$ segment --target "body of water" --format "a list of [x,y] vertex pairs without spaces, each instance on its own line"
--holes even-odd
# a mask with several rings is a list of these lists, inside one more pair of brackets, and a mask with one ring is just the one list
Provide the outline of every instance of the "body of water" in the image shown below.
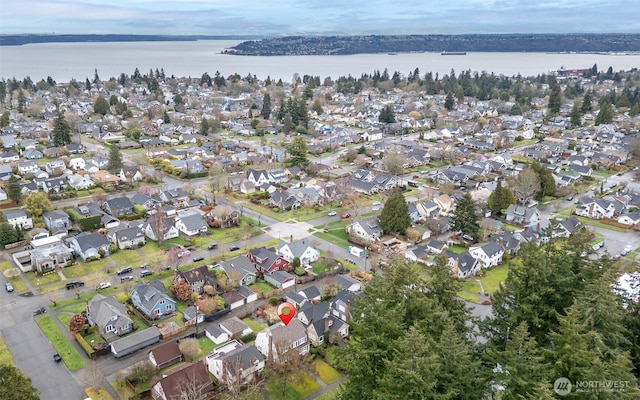
[[596,64],[599,70],[605,70],[611,66],[615,72],[640,67],[640,55],[521,53],[479,53],[469,52],[465,55],[442,55],[438,53],[413,53],[316,56],[280,56],[266,57],[225,55],[220,52],[238,43],[237,41],[212,40],[188,42],[62,43],[32,44],[21,46],[0,46],[0,78],[9,79],[15,77],[19,79],[29,76],[35,82],[50,76],[58,82],[66,82],[73,78],[83,81],[87,78],[92,79],[96,68],[101,79],[119,76],[122,72],[131,75],[137,67],[143,75],[151,69],[163,68],[166,75],[199,77],[207,71],[212,77],[217,70],[225,77],[236,72],[245,77],[249,72],[262,80],[269,76],[273,79],[291,80],[295,74],[320,76],[321,80],[328,76],[334,79],[351,74],[355,77],[378,70],[398,71],[405,75],[419,67],[421,75],[429,71],[440,75],[447,74],[453,69],[457,74],[464,70],[492,72],[496,74],[532,76],[560,69],[589,68]]

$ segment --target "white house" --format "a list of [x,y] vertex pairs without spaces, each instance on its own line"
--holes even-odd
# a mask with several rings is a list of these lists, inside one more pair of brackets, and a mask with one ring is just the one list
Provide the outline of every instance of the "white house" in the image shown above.
[[379,223],[379,222],[376,216],[366,218],[354,220],[351,224],[346,227],[346,231],[351,235],[353,235],[368,241],[374,242],[379,240],[383,233],[383,230]]
[[269,177],[269,173],[267,171],[261,170],[254,170],[252,169],[248,171],[247,175],[247,179],[255,186],[261,186],[270,183]]
[[34,174],[39,171],[40,171],[40,168],[37,162],[33,161],[26,161],[18,163],[18,170],[21,176],[22,175],[30,174]]
[[74,158],[69,159],[69,167],[74,170],[82,170],[86,169],[86,162],[84,158],[78,157]]
[[207,223],[200,214],[193,214],[182,217],[176,220],[175,226],[179,229],[178,230],[186,235],[191,236],[201,234],[205,234],[208,230],[208,225]]
[[629,212],[631,213],[624,214],[619,217],[618,216],[617,222],[622,224],[631,225],[639,225],[640,223],[640,213],[638,212]]
[[205,362],[210,373],[215,376],[218,382],[231,388],[240,387],[251,382],[256,379],[265,366],[265,358],[257,349],[255,345],[243,344],[235,340],[213,349],[213,353],[207,356]]
[[312,246],[311,241],[304,237],[303,239],[297,240],[290,243],[282,242],[281,243],[277,250],[277,254],[281,255],[285,259],[289,262],[292,262],[296,257],[300,259],[301,265],[307,266],[316,261],[320,258],[320,252]]
[[502,261],[504,250],[499,246],[497,242],[492,241],[478,246],[473,246],[469,248],[469,252],[473,257],[481,262],[482,267],[486,268],[499,265]]
[[87,189],[94,186],[95,184],[88,175],[73,174],[73,175],[68,176],[67,180],[70,187],[76,190],[82,190]]
[[28,230],[33,228],[33,221],[31,215],[21,208],[16,210],[8,210],[3,212],[4,217],[7,222],[15,228],[16,226],[22,230]]
[[287,351],[296,351],[301,354],[305,354],[309,352],[310,346],[306,329],[302,322],[298,319],[294,318],[286,325],[279,323],[271,326],[259,332],[256,337],[255,344],[256,348],[268,359],[278,361],[278,354]]

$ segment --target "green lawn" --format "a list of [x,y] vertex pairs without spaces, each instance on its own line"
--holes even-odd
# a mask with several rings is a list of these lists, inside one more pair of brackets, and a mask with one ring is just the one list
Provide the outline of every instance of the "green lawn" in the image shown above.
[[268,399],[289,400],[302,400],[305,399],[288,384],[285,389],[284,395],[278,382],[274,380],[269,380],[265,386],[268,394]]
[[625,233],[630,232],[629,229],[620,228],[615,226],[603,224],[600,221],[585,217],[580,216],[576,216],[580,222],[581,222],[586,225],[594,226],[619,232]]
[[14,365],[13,359],[11,354],[9,350],[4,341],[2,336],[0,336],[0,365]]
[[250,284],[250,288],[255,291],[261,293],[268,293],[274,290],[274,288],[268,284],[264,282],[257,282],[251,285]]
[[451,245],[453,246],[449,246],[448,249],[449,250],[454,253],[459,254],[463,253],[468,249],[464,247],[457,245]]
[[466,280],[463,285],[463,288],[465,291],[479,294],[481,293],[480,286],[476,280],[475,279],[477,278],[471,278],[470,280]]
[[13,276],[15,277],[6,278],[12,285],[14,287],[14,291],[17,293],[22,293],[28,291],[28,288],[21,276]]
[[346,249],[350,246],[350,243],[346,240],[340,238],[329,233],[319,232],[315,232],[314,235],[329,242]]
[[[61,281],[59,274],[54,272],[41,276],[37,276],[34,272],[24,274],[34,287],[44,286],[56,283]],[[59,285],[56,287],[60,287],[63,285]]]
[[68,337],[58,326],[50,316],[44,315],[34,319],[44,334],[49,340],[56,351],[62,358],[64,362],[70,371],[76,371],[85,367],[85,363],[81,356],[75,348],[69,341]]
[[248,317],[248,318],[243,319],[242,321],[250,327],[253,331],[256,334],[261,331],[267,328],[267,324],[258,322],[253,319]]
[[480,298],[478,297],[480,296],[470,293],[467,292],[463,290],[457,293],[458,297],[459,297],[467,301],[473,302],[475,303],[479,302]]
[[197,340],[200,348],[200,352],[197,356],[196,359],[200,359],[211,353],[213,350],[217,345],[205,335]]
[[316,392],[321,390],[321,385],[313,378],[304,372],[300,371],[298,377],[297,382],[293,382],[290,384],[293,389],[303,397],[301,398],[306,398]]
[[4,272],[3,273],[12,268],[13,268],[13,266],[10,262],[6,261],[2,261],[1,263],[0,261],[0,272]]
[[480,279],[483,285],[486,294],[488,295],[493,293],[499,289],[500,283],[505,282],[509,271],[507,266],[504,265],[487,270],[486,275]]
[[143,258],[136,250],[130,249],[132,250],[119,250],[115,253],[110,256],[113,261],[119,266],[129,266],[135,267],[142,263]]
[[328,385],[333,383],[339,380],[342,376],[340,373],[324,361],[318,359],[315,362],[315,371],[318,376],[324,383]]
[[60,321],[63,325],[63,326],[68,327],[71,319],[74,314],[75,313],[65,312],[60,312],[56,314],[56,316]]
[[339,388],[337,388],[333,390],[317,397],[316,396],[316,400],[336,400],[338,397],[339,392]]

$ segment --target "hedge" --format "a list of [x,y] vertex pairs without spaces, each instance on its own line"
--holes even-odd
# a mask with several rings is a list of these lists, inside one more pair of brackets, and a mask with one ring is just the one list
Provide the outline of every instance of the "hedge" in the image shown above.
[[72,209],[66,211],[73,222],[79,224],[82,231],[91,231],[97,229],[101,227],[101,215],[95,215],[87,217],[84,217],[76,211]]
[[80,345],[90,358],[92,358],[95,352],[91,345],[90,345],[80,333],[75,333],[75,337],[78,344]]

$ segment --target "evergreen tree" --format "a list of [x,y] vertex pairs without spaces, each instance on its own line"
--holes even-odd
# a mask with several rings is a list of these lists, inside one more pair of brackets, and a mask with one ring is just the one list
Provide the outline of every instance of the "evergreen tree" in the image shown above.
[[109,104],[105,98],[101,96],[99,96],[96,100],[93,107],[94,111],[94,113],[104,115],[108,114],[110,112],[110,108]]
[[21,187],[17,178],[15,175],[11,174],[7,184],[7,194],[8,198],[15,202],[15,203],[20,204],[22,199]]
[[400,189],[401,188],[396,187],[388,198],[380,215],[379,222],[385,233],[397,233],[404,234],[407,228],[411,226],[411,220],[409,215],[407,202]]
[[502,208],[503,204],[503,194],[504,196],[501,180],[498,181],[494,190],[489,197],[488,202],[488,208],[492,211],[493,215],[497,215],[501,213]]
[[600,105],[600,109],[597,116],[595,121],[595,125],[608,124],[612,122],[614,114],[613,109],[609,100],[604,98]]
[[207,135],[210,129],[210,126],[208,120],[203,116],[201,121],[200,126],[199,132],[203,135]]
[[560,85],[556,83],[551,89],[551,93],[549,97],[548,107],[549,113],[554,115],[559,112],[562,104],[562,91]]
[[475,240],[479,237],[480,229],[479,222],[478,224],[479,218],[476,210],[476,206],[469,193],[466,193],[460,201],[456,205],[452,219],[452,230],[461,232],[470,236]]
[[444,106],[448,111],[452,110],[455,104],[455,101],[452,93],[450,92],[448,92],[445,99]]
[[19,113],[23,113],[26,102],[26,97],[21,87],[18,91],[18,106],[17,110]]
[[110,146],[109,159],[106,169],[109,171],[114,172],[118,172],[124,165],[122,160],[122,156],[119,148],[115,145]]
[[583,98],[580,110],[582,115],[583,114],[587,113],[592,110],[592,106],[593,96],[591,90],[587,90]]
[[395,114],[391,105],[387,105],[380,111],[379,118],[379,122],[386,123],[393,123],[396,121],[395,116]]
[[261,111],[261,115],[263,119],[269,119],[271,112],[271,101],[270,94],[266,92],[263,98],[263,102]]
[[303,136],[296,136],[287,147],[287,151],[290,157],[286,161],[287,166],[297,166],[304,170],[309,164],[308,155],[308,149],[306,141]]
[[0,384],[0,399],[13,400],[40,400],[38,389],[34,388],[30,378],[25,375],[17,368],[9,364],[0,365],[0,380],[3,384]]
[[13,226],[6,222],[0,222],[0,246],[4,246],[8,244],[14,243],[19,240],[20,240],[18,234]]
[[581,118],[581,104],[579,100],[575,100],[572,109],[570,116],[570,121],[572,126],[577,127],[581,126],[582,123]]
[[165,110],[163,114],[163,123],[167,124],[171,123],[171,121],[168,112]]
[[532,166],[533,169],[538,176],[539,183],[540,183],[538,192],[536,194],[536,200],[542,201],[545,196],[555,196],[557,192],[557,186],[554,178],[551,171],[538,162],[534,162]]
[[502,387],[501,398],[505,399],[530,398],[536,398],[537,386],[542,382],[549,382],[551,377],[551,366],[546,362],[542,350],[528,332],[528,326],[526,322],[522,322],[514,329],[510,331],[502,347],[490,349],[485,356],[494,372],[492,376],[494,383]]
[[71,129],[62,112],[58,109],[57,115],[53,123],[52,138],[54,146],[59,147],[64,146],[67,144],[71,143]]
[[471,316],[464,301],[457,295],[463,288],[462,282],[452,275],[446,255],[442,254],[435,258],[435,262],[429,270],[429,277],[427,283],[428,291],[428,295],[440,308],[446,312],[459,334],[464,335],[468,330],[468,323],[474,320]]
[[9,125],[10,121],[10,114],[8,110],[5,110],[0,118],[0,127],[5,127]]

